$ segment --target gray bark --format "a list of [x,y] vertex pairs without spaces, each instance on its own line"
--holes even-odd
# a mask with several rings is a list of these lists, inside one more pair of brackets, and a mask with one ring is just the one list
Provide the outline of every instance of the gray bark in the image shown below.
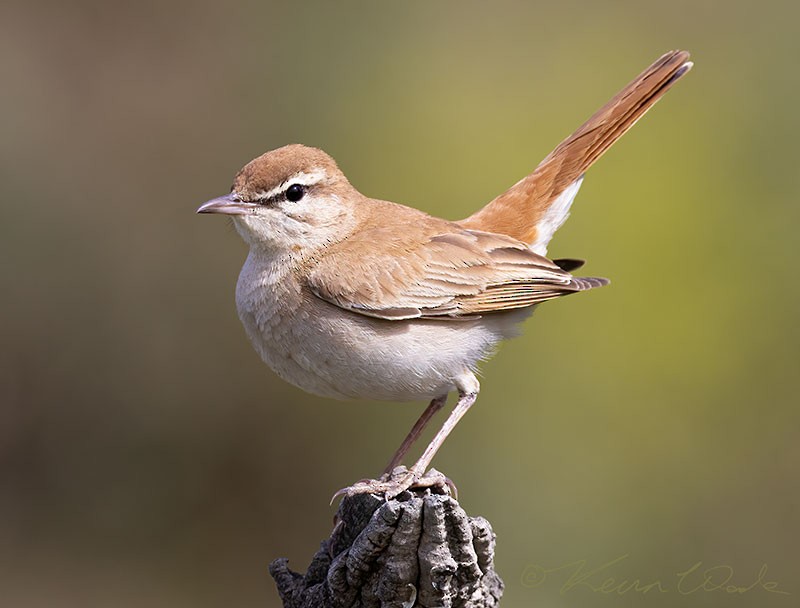
[[493,567],[495,536],[489,523],[483,517],[468,517],[455,499],[446,494],[435,494],[430,489],[408,491],[389,501],[371,494],[363,494],[344,498],[341,502],[330,538],[322,542],[305,575],[290,571],[286,557],[275,560],[269,568],[285,608],[404,608],[421,607],[488,608],[497,606],[502,595],[503,584]]

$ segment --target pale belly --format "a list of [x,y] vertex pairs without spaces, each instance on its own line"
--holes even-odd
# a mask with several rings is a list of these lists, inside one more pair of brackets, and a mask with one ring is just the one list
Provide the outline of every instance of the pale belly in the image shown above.
[[471,376],[480,360],[490,355],[498,341],[514,333],[513,326],[530,312],[525,310],[468,321],[385,321],[346,311],[304,292],[283,273],[266,271],[263,266],[256,268],[249,258],[242,271],[237,289],[237,305],[240,318],[253,345],[264,361],[284,380],[308,392],[332,398],[361,398],[399,401],[428,399],[448,393],[459,385],[459,380]]

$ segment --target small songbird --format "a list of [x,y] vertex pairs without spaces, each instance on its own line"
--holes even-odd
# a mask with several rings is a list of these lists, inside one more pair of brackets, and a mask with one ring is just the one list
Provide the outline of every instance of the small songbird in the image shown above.
[[[672,51],[659,58],[546,157],[535,170],[472,216],[458,222],[448,221],[402,205],[366,197],[353,187],[330,156],[318,149],[293,144],[266,153],[247,164],[235,177],[230,194],[206,202],[196,212],[228,214],[250,249],[238,280],[236,298],[239,317],[256,351],[281,378],[309,392],[338,399],[357,398],[397,401],[432,400],[378,479],[362,481],[344,490],[348,493],[375,492],[390,498],[413,486],[440,483],[440,477],[425,474],[436,452],[479,394],[476,369],[501,340],[517,334],[517,325],[541,302],[608,284],[606,279],[571,275],[583,262],[574,259],[552,260],[545,257],[548,242],[565,220],[587,169],[692,67],[687,51]],[[458,391],[458,402],[420,458],[408,470],[397,466],[451,391]]]

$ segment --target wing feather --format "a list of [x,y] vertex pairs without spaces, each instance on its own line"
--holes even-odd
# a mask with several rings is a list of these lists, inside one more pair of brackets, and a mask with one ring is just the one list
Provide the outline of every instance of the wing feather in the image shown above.
[[481,315],[531,306],[561,296],[606,284],[606,279],[577,279],[557,264],[531,250],[526,244],[507,236],[467,229],[442,220],[430,226],[407,231],[373,228],[360,231],[353,237],[331,247],[308,270],[308,287],[314,295],[339,307],[364,315],[388,320],[421,319],[471,319]]

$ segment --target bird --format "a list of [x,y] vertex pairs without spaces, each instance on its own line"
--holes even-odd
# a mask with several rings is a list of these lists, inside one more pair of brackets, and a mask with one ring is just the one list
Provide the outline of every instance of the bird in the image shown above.
[[[478,364],[492,354],[499,342],[518,334],[520,325],[541,302],[607,285],[607,278],[573,276],[583,260],[546,258],[548,242],[567,218],[586,171],[692,67],[687,51],[672,51],[662,55],[562,142],[529,174],[471,216],[459,221],[444,220],[404,205],[368,197],[353,187],[330,155],[316,148],[293,143],[268,152],[247,163],[236,175],[229,194],[209,200],[196,213],[226,214],[250,249],[236,285],[236,309],[248,337],[263,361],[282,379],[310,393],[328,398],[430,402],[378,478],[361,480],[336,494],[376,493],[390,499],[410,488],[443,485],[442,475],[429,467],[439,448],[479,395]],[[401,466],[403,458],[453,391],[459,398],[438,431],[412,467]]]

